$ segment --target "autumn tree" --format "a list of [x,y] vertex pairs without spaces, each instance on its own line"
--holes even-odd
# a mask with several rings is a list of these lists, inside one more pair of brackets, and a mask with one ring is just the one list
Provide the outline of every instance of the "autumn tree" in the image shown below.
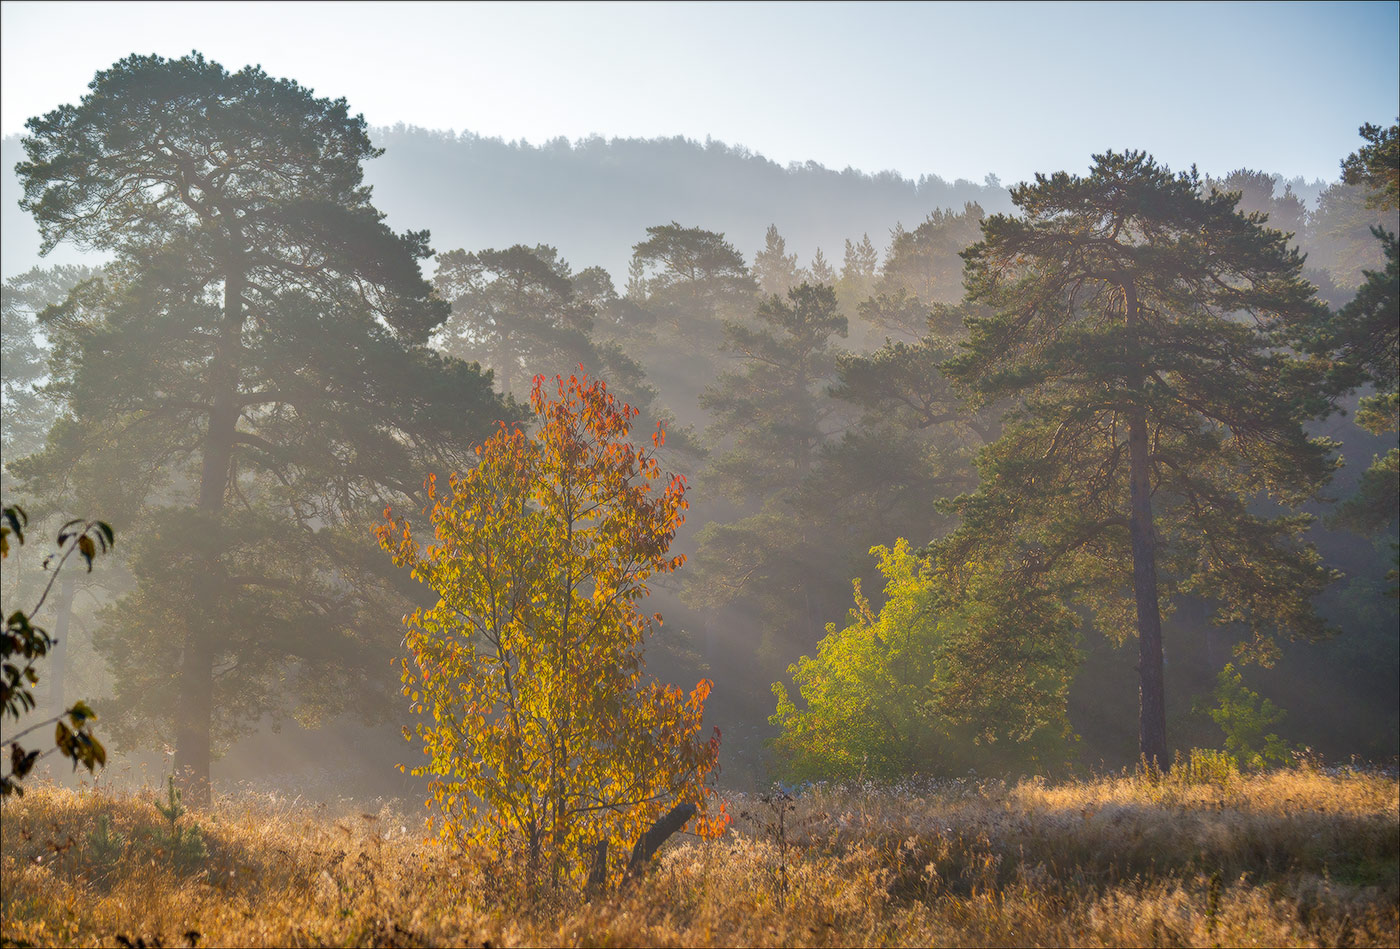
[[196,53],[178,60],[132,56],[97,74],[82,101],[30,120],[18,173],[47,250],[63,240],[116,255],[102,280],[83,284],[43,321],[55,348],[52,389],[68,405],[44,452],[25,460],[21,477],[41,484],[102,454],[88,485],[120,495],[105,510],[116,522],[144,524],[134,541],[138,587],[105,629],[108,655],[119,661],[118,701],[132,736],[175,733],[176,766],[194,782],[195,800],[207,800],[209,765],[217,742],[251,720],[290,711],[284,674],[292,666],[306,676],[300,710],[374,707],[374,582],[355,568],[355,533],[342,530],[358,510],[414,494],[426,459],[453,464],[504,410],[480,372],[431,352],[424,344],[449,311],[423,279],[418,261],[429,255],[426,231],[397,235],[386,226],[363,181],[362,162],[379,154],[348,106],[250,66],[234,74]]
[[[964,524],[938,546],[938,565],[956,580],[957,572],[995,565],[1006,588],[1049,588],[1083,609],[1099,628],[1118,638],[1138,637],[1141,751],[1148,761],[1164,767],[1167,760],[1161,617],[1178,594],[1200,595],[1213,605],[1216,623],[1241,625],[1253,635],[1245,649],[1267,660],[1275,636],[1318,637],[1327,632],[1311,601],[1332,577],[1303,536],[1308,516],[1262,512],[1252,502],[1261,495],[1292,506],[1311,498],[1335,467],[1327,443],[1309,438],[1302,424],[1327,407],[1321,379],[1288,348],[1301,342],[1319,313],[1311,286],[1301,279],[1302,258],[1258,216],[1236,213],[1237,193],[1205,192],[1195,172],[1173,175],[1143,152],[1097,155],[1087,178],[1058,173],[1012,190],[1020,216],[995,215],[983,223],[983,240],[966,251],[968,298],[989,308],[991,315],[972,319],[969,350],[946,368],[981,400],[1005,398],[1013,404],[1003,436],[979,458],[980,488],[956,503]],[[1007,625],[1003,636],[1035,635],[1027,627]]]
[[553,887],[582,883],[600,846],[616,854],[629,847],[675,801],[697,807],[696,831],[715,834],[726,820],[706,783],[717,767],[718,731],[707,741],[700,736],[708,680],[689,692],[645,678],[643,644],[662,619],[642,613],[649,578],[675,571],[685,558],[668,553],[687,506],[684,478],[662,475],[654,454],[665,438],[659,427],[648,447],[627,441],[635,409],[617,402],[601,381],[537,377],[530,401],[539,423],[533,434],[505,424],[478,449],[478,462],[464,475],[452,474],[443,493],[429,476],[428,534],[390,516],[378,530],[380,545],[440,597],[435,605],[406,617],[409,658],[403,665],[404,691],[425,718],[416,729],[429,763],[414,772],[429,775],[444,839],[523,859],[530,879],[548,879]]

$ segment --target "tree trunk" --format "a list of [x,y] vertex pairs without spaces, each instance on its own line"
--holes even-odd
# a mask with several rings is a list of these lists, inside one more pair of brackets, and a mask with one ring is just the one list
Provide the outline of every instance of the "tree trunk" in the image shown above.
[[62,715],[66,709],[66,693],[65,686],[68,644],[71,626],[71,618],[75,581],[71,562],[59,580],[54,628],[53,647],[49,655],[49,703],[51,716]]
[[[213,673],[214,651],[209,626],[192,617],[192,624],[187,636],[180,670],[179,699],[180,718],[177,727],[174,769],[185,803],[206,808],[211,800],[210,767],[212,756]],[[204,598],[207,602],[210,597],[207,593]]]
[[591,864],[587,880],[586,892],[589,902],[604,895],[606,891],[609,843],[608,839],[604,838],[594,845]]
[[624,882],[631,881],[640,875],[656,852],[669,837],[682,829],[688,821],[696,815],[697,809],[695,805],[688,803],[683,803],[676,806],[655,821],[651,827],[636,841],[628,862],[624,877]]
[[[1139,723],[1140,753],[1146,762],[1164,771],[1168,766],[1166,749],[1162,630],[1155,561],[1155,536],[1152,511],[1149,448],[1145,406],[1140,402],[1128,412],[1131,503],[1130,532],[1133,562],[1133,579],[1139,642],[1139,662],[1140,712]],[[1138,303],[1134,289],[1130,284],[1125,290],[1128,336],[1136,342],[1138,323]],[[1144,379],[1140,372],[1128,381],[1137,398],[1144,398]]]
[[[221,589],[217,564],[211,561],[199,589],[199,600],[184,642],[179,685],[179,717],[176,740],[175,768],[186,802],[198,806],[210,805],[210,767],[212,758],[213,680]],[[217,530],[230,480],[236,427],[240,411],[238,400],[238,378],[244,320],[242,295],[243,283],[241,271],[231,266],[225,282],[224,309],[220,335],[210,372],[213,397],[204,445],[200,486],[199,510],[211,516],[207,527]]]

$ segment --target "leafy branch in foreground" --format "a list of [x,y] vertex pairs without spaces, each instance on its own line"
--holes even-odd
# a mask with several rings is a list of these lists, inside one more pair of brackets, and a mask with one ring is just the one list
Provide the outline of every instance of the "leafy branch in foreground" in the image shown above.
[[[0,697],[3,701],[3,720],[17,720],[37,706],[32,690],[39,680],[36,665],[57,642],[46,631],[31,621],[45,602],[61,570],[75,552],[84,560],[90,573],[95,555],[109,551],[115,542],[112,528],[104,521],[75,519],[61,526],[56,541],[58,551],[44,559],[44,568],[58,558],[37,603],[28,611],[16,610],[7,614],[0,658]],[[9,771],[0,773],[0,796],[23,795],[22,780],[42,757],[55,751],[92,771],[106,763],[106,750],[91,732],[97,715],[81,700],[57,715],[37,722],[3,740],[1,747],[8,749]],[[28,519],[23,509],[17,505],[4,507],[0,519],[0,557],[9,558],[11,534],[17,544],[23,544]],[[55,725],[55,747],[43,752],[25,747],[19,740],[49,724]]]

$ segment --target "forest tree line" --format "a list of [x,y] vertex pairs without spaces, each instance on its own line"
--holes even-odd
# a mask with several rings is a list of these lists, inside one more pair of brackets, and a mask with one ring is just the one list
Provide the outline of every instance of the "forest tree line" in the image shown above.
[[[212,759],[261,722],[398,721],[398,622],[425,594],[381,554],[370,531],[385,507],[424,508],[428,473],[468,472],[498,422],[526,424],[535,378],[589,374],[668,434],[659,461],[688,479],[690,510],[675,543],[690,562],[658,582],[654,599],[668,620],[654,667],[676,680],[714,679],[708,716],[726,727],[725,765],[740,780],[1048,770],[1076,761],[1170,761],[1171,751],[1234,741],[1247,761],[1289,744],[1388,758],[1396,748],[1394,600],[1395,128],[1373,129],[1313,209],[1268,173],[1174,174],[1140,153],[1098,155],[1088,176],[1059,173],[1013,189],[1009,216],[968,203],[798,259],[775,221],[752,260],[701,221],[659,221],[637,233],[625,280],[544,243],[442,250],[422,231],[392,231],[365,184],[365,164],[379,153],[350,107],[249,68],[233,74],[200,58],[131,57],[98,76],[99,93],[31,121],[18,174],[47,248],[66,241],[113,256],[104,268],[42,267],[4,282],[5,493],[39,516],[99,515],[115,526],[123,555],[81,605],[70,583],[59,610],[93,610],[91,647],[111,692],[96,703],[105,736],[125,749],[172,744],[177,768],[207,780]],[[1288,724],[1245,680],[1290,708]]]

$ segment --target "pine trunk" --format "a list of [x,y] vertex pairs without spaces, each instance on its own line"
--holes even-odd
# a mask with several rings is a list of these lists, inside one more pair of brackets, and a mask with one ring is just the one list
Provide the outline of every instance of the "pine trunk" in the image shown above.
[[195,623],[190,628],[184,648],[180,674],[179,697],[180,718],[177,727],[174,767],[185,803],[206,808],[211,799],[210,768],[212,756],[213,670],[213,644],[208,625]]
[[[183,649],[179,687],[179,721],[177,727],[175,769],[181,780],[185,801],[198,807],[210,804],[210,769],[212,758],[212,733],[215,650],[221,593],[216,563],[210,563]],[[232,274],[226,279],[224,310],[220,337],[211,370],[213,398],[203,451],[199,509],[210,516],[209,528],[216,529],[230,481],[236,426],[240,410],[237,400],[239,361],[243,325],[242,274],[231,267]]]
[[[1131,504],[1130,531],[1133,562],[1133,580],[1138,630],[1140,706],[1139,727],[1140,754],[1147,763],[1163,771],[1168,766],[1166,745],[1162,629],[1155,560],[1155,537],[1151,504],[1150,454],[1145,406],[1140,402],[1129,411],[1130,500]],[[1138,303],[1134,288],[1130,285],[1125,289],[1127,322],[1130,338],[1135,338],[1138,321]],[[1140,373],[1129,384],[1139,399],[1143,397],[1144,381]]]

